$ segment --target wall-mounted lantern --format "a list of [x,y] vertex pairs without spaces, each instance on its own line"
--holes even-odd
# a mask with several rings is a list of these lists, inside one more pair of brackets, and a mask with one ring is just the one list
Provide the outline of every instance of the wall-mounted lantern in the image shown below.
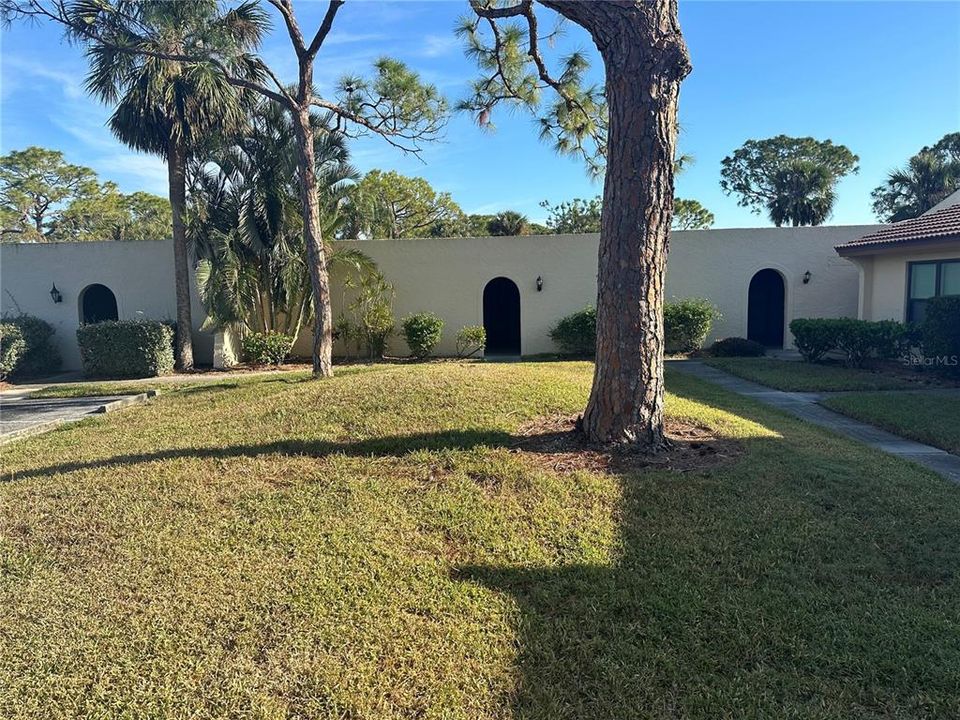
[[802,277],[802,280],[803,284],[808,284],[812,277],[811,271],[807,270]]
[[542,292],[543,288],[543,280],[541,276],[538,276],[536,280],[536,287],[538,292]]
[[54,303],[57,304],[62,302],[62,295],[54,283],[49,293]]

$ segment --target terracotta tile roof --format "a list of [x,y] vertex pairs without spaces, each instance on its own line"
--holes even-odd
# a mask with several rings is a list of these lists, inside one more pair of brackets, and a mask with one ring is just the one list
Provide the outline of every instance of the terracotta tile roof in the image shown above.
[[956,236],[960,241],[960,204],[955,204],[937,211],[928,213],[915,218],[895,223],[853,241],[837,246],[838,250],[859,248],[867,246],[880,246],[913,243],[919,241],[938,240]]

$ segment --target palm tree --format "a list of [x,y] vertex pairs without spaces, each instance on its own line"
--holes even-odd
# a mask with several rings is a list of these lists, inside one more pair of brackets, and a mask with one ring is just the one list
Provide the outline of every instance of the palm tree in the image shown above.
[[[296,134],[290,115],[275,103],[262,101],[254,107],[245,128],[209,156],[213,169],[197,168],[190,206],[188,235],[200,260],[197,273],[200,294],[213,324],[246,332],[281,332],[295,337],[314,311],[309,270],[303,238],[302,200],[298,176]],[[314,113],[310,119],[314,140],[315,169],[318,181],[321,230],[324,237],[334,237],[345,218],[340,211],[352,183],[360,176],[350,164],[344,136],[331,130],[332,118]],[[361,273],[375,268],[371,259],[357,250],[327,248],[328,261]]]
[[808,160],[792,160],[776,173],[772,180],[773,198],[767,202],[767,208],[770,218],[778,228],[788,223],[795,227],[820,225],[830,217],[836,199],[833,177],[827,168]]
[[[167,163],[172,222],[177,313],[176,361],[179,368],[187,371],[193,364],[191,329],[189,256],[184,222],[187,165],[216,134],[239,126],[244,118],[245,97],[211,65],[194,62],[184,63],[156,57],[156,53],[192,55],[218,47],[221,56],[230,57],[233,71],[257,78],[259,67],[246,53],[258,45],[268,27],[267,17],[253,0],[221,14],[216,0],[145,0],[129,4],[129,12],[136,16],[116,31],[123,36],[117,44],[93,44],[87,51],[90,66],[86,82],[87,89],[106,103],[117,104],[108,124],[117,138],[134,149],[160,155]],[[133,28],[150,28],[139,35]],[[136,48],[130,53],[120,48]]]
[[874,213],[884,222],[895,222],[916,217],[927,211],[960,187],[960,161],[936,148],[926,148],[910,159],[906,167],[890,172],[884,185],[872,191]]
[[528,234],[529,230],[529,219],[524,215],[514,211],[503,211],[494,216],[490,221],[488,225],[488,230],[492,236],[516,236]]

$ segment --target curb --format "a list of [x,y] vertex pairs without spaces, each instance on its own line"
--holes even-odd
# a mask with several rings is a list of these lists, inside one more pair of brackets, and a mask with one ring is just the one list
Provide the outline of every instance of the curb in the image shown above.
[[149,390],[145,392],[121,398],[99,406],[92,411],[92,414],[103,414],[112,412],[128,406],[145,402],[149,399],[155,397],[159,394],[159,390]]

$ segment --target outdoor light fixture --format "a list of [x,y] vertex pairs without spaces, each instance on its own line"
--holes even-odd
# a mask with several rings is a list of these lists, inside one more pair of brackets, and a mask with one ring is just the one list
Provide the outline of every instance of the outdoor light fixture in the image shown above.
[[62,295],[54,283],[49,293],[54,303],[57,304],[62,302]]
[[808,284],[810,282],[812,275],[810,271],[809,270],[804,273],[802,280],[804,284]]
[[536,280],[536,287],[538,292],[541,292],[543,289],[543,280],[541,276],[538,276]]

